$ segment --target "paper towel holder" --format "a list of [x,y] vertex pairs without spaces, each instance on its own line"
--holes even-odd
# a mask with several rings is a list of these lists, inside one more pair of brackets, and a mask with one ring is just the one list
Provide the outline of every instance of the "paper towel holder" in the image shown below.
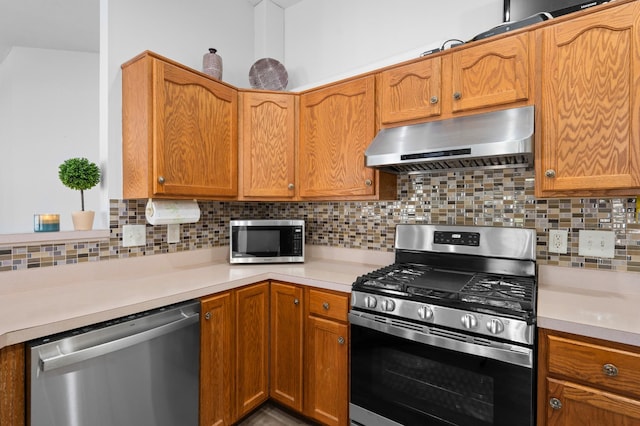
[[196,200],[154,200],[149,197],[145,211],[145,215],[148,223],[152,225],[163,225],[189,223],[194,223],[199,221],[200,217],[200,209]]

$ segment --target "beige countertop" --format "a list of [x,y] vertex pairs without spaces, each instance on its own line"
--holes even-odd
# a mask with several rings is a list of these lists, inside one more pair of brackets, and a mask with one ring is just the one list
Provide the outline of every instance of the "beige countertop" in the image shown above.
[[[208,295],[267,279],[274,279],[333,290],[348,292],[357,276],[393,262],[393,253],[312,246],[308,246],[305,264],[249,265],[229,265],[227,247],[169,254],[0,273],[0,348],[9,345],[162,306]],[[540,265],[539,270],[538,309],[538,327],[547,328],[640,346],[640,274],[586,270]]]
[[537,323],[539,327],[640,346],[640,273],[631,273],[589,270],[541,265],[539,269],[538,284],[538,300]]
[[126,259],[70,265],[0,273],[0,348],[5,346],[182,301],[200,297],[268,279],[274,279],[333,290],[349,292],[355,278],[376,268],[393,262],[393,253],[308,246],[305,264],[233,265],[228,264],[228,247]]

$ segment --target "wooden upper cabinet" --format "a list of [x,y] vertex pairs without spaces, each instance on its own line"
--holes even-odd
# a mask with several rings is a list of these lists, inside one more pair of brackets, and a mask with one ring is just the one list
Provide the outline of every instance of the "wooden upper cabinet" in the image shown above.
[[239,194],[241,199],[290,199],[296,196],[295,157],[297,124],[296,119],[296,103],[297,95],[286,93],[258,92],[241,92],[240,97],[240,141],[239,145],[240,157],[240,187]]
[[387,124],[441,115],[441,56],[436,58],[428,59],[384,71],[379,74],[379,89],[378,98],[380,105],[381,123]]
[[640,105],[638,93],[640,85],[640,3],[632,2],[610,8],[542,29],[541,124],[538,128],[541,132],[536,152],[536,197],[591,195],[636,195],[640,186]]
[[150,52],[145,52],[122,66],[123,74],[123,198],[193,198],[210,199],[235,197],[237,193],[237,90],[193,70]]
[[446,63],[450,62],[450,76],[443,94],[446,99],[451,102],[451,111],[454,113],[482,108],[493,107],[527,100],[530,96],[529,82],[530,78],[529,33],[525,32],[519,34],[484,43],[478,46],[461,49],[443,57]]
[[396,198],[395,176],[390,178],[364,165],[364,153],[376,133],[375,112],[375,77],[371,75],[329,86],[302,94],[300,100],[299,167],[299,198],[304,199],[350,199],[354,200],[366,199]]

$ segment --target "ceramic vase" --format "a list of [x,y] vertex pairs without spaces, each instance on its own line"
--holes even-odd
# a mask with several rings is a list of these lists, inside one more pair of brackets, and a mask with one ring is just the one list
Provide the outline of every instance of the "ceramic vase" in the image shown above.
[[92,230],[94,220],[95,212],[93,211],[76,211],[72,213],[72,219],[74,227],[74,230]]

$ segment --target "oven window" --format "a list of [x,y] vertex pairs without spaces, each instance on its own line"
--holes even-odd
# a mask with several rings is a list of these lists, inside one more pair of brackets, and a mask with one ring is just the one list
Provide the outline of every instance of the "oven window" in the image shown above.
[[383,417],[402,424],[478,426],[491,425],[509,426],[533,424],[533,370],[481,357],[434,347],[351,324],[351,403]]

